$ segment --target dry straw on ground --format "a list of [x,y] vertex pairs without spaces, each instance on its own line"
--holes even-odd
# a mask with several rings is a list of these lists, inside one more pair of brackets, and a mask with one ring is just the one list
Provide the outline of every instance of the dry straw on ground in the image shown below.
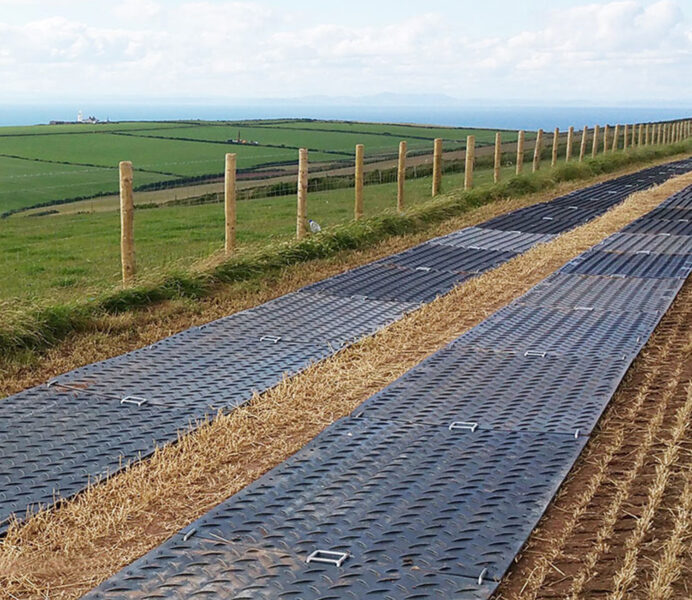
[[[161,449],[150,459],[91,489],[56,509],[38,514],[22,527],[14,525],[0,547],[0,582],[5,598],[76,598],[80,595],[291,455],[336,419],[346,415],[359,404],[429,355],[528,289],[570,259],[651,209],[672,193],[692,183],[692,174],[672,180],[656,189],[636,194],[602,217],[535,249],[461,286],[371,338],[366,339],[256,398],[249,404],[180,439],[179,443]],[[368,254],[374,257],[380,249]]]

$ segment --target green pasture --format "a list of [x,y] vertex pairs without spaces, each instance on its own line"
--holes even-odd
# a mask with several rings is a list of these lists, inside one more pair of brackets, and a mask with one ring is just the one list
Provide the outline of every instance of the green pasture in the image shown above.
[[[386,137],[391,136],[401,139],[409,140],[409,145],[417,138],[424,138],[431,141],[438,137],[450,142],[465,142],[467,135],[475,135],[477,144],[494,144],[495,138],[495,130],[485,129],[442,127],[435,126],[390,124],[332,121],[291,121],[273,125],[272,128],[283,129],[321,131],[325,133],[342,131],[358,134],[372,134]],[[517,140],[517,131],[502,131],[502,142],[512,142]],[[527,132],[526,139],[533,139],[535,134]]]
[[[278,126],[250,126],[235,124],[227,125],[206,125],[136,132],[131,135],[160,137],[183,138],[205,141],[225,142],[230,139],[235,140],[239,138],[248,142],[257,142],[263,145],[283,145],[296,148],[302,147],[325,151],[340,152],[352,157],[356,144],[364,144],[368,155],[397,154],[400,140],[407,138],[394,135],[384,135],[376,133],[365,133],[356,131],[349,133],[293,128]],[[426,150],[432,152],[432,138],[424,139],[408,138],[408,151],[417,151]],[[463,143],[452,141],[448,150],[463,148]],[[245,146],[233,145],[244,150]]]
[[[113,167],[123,160],[130,160],[137,169],[184,177],[222,173],[224,168],[224,154],[232,148],[238,155],[238,168],[242,169],[264,164],[297,161],[296,150],[253,146],[233,146],[221,144],[194,142],[103,133],[105,134],[70,134],[50,136],[40,136],[0,137],[0,155],[11,155],[23,158],[50,161],[61,161],[73,164]],[[318,153],[313,160],[333,160],[333,156]]]
[[[87,167],[76,165],[69,165],[11,158],[0,156],[0,213],[33,205],[50,202],[56,199],[94,196],[98,194],[118,192],[118,168]],[[140,185],[173,179],[171,176],[135,171],[135,184]],[[0,233],[6,224],[0,219]]]
[[[463,148],[467,134],[474,133],[479,143],[493,143],[494,132],[482,130],[427,126],[395,125],[328,121],[258,120],[229,122],[184,121],[178,122],[127,122],[88,124],[42,125],[23,127],[0,127],[0,214],[39,205],[55,204],[117,192],[117,164],[124,159],[132,161],[136,171],[135,186],[181,179],[180,185],[190,184],[189,178],[212,177],[223,173],[225,152],[237,153],[237,167],[242,170],[289,164],[297,162],[297,147],[311,148],[310,159],[312,163],[335,163],[351,160],[356,144],[365,144],[366,158],[375,159],[396,155],[400,140],[406,139],[410,153],[432,152],[432,141],[436,136],[446,139],[445,149],[449,151]],[[259,144],[233,144],[225,142],[239,138]],[[503,140],[512,141],[516,134],[505,132]]]
[[[117,286],[120,278],[119,215],[116,211],[99,213],[31,217],[21,214],[0,222],[0,301],[51,302],[85,298],[105,292]],[[144,280],[153,279],[159,274],[176,269],[186,269],[223,248],[223,206],[219,204],[154,208],[135,211],[136,254],[139,273]],[[243,201],[239,203],[237,236],[241,249],[263,248],[272,243],[291,239],[295,234],[296,204],[295,195]],[[353,219],[353,188],[309,193],[308,216],[324,226],[347,222]],[[372,216],[395,210],[396,202],[396,182],[365,186],[365,216]],[[431,178],[427,177],[408,181],[406,187],[406,205],[418,204],[430,198]],[[463,173],[445,174],[443,183],[446,190],[463,185]],[[476,172],[476,186],[490,182],[492,174],[489,169]],[[512,168],[507,168],[505,176],[509,177]]]

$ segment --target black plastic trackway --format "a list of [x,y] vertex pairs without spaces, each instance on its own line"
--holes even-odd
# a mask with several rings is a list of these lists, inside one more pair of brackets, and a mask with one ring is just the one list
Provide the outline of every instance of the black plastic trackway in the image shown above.
[[[351,416],[332,425],[301,451],[86,596],[91,599],[185,598],[224,595],[235,598],[355,599],[489,598],[573,464],[630,365],[688,276],[684,269],[645,277],[572,274],[563,269],[428,359],[361,405]],[[638,266],[641,254],[620,250],[609,255]]]
[[[619,377],[660,319],[660,303],[638,312],[567,309],[557,304],[545,306],[515,303],[449,347],[450,357],[501,350],[492,366],[498,376],[522,359],[545,358],[525,363],[528,378],[544,381],[541,397],[550,402],[550,377],[590,360],[593,375],[605,378],[580,410],[562,403],[558,420],[536,402],[524,407],[536,426],[529,426],[519,401],[504,421],[482,418],[479,396],[465,405],[452,393],[453,401],[440,400],[441,423],[402,415],[393,420],[382,414],[347,420],[324,433],[310,447],[242,493],[257,502],[223,532],[234,537],[207,549],[202,535],[189,537],[181,552],[198,557],[189,564],[166,545],[159,552],[172,553],[170,562],[145,556],[138,576],[107,582],[108,598],[118,597],[117,586],[124,586],[122,597],[140,597],[150,583],[151,597],[187,597],[202,594],[209,584],[234,597],[339,598],[371,594],[394,598],[439,597],[441,590],[454,590],[460,597],[485,598],[520,547],[580,451],[585,439],[572,431],[592,429]],[[680,161],[623,177],[505,217],[507,228],[496,229],[487,224],[445,236],[384,260],[344,273],[262,306],[183,333],[143,349],[62,375],[46,387],[29,390],[0,402],[0,521],[29,507],[79,492],[92,478],[112,473],[220,410],[229,410],[340,348],[374,332],[468,278],[601,213],[630,194],[692,169],[692,161]],[[349,553],[341,567],[305,560],[308,549]],[[271,490],[285,480],[289,496],[303,489],[308,495],[290,505],[270,500]],[[258,574],[256,578],[228,577],[218,561]],[[511,388],[495,387],[487,400],[499,406]],[[572,390],[554,388],[574,399],[581,393],[578,381]],[[192,575],[198,572],[220,574],[214,581]],[[182,579],[190,580],[181,588],[166,583]],[[463,424],[478,414],[478,428]],[[460,423],[449,422],[458,409]],[[142,574],[157,574],[154,584]],[[452,381],[449,389],[465,390]]]

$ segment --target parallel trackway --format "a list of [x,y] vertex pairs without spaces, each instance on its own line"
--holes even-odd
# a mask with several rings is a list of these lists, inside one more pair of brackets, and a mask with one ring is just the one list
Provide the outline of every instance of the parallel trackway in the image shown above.
[[[488,599],[574,463],[623,376],[692,271],[692,221],[673,241],[657,208],[577,258],[509,305],[466,333],[361,405],[353,415],[335,423],[297,454],[84,597],[91,600],[200,597],[333,599],[378,597],[390,600],[431,598]],[[692,213],[692,186],[666,200],[661,208]],[[612,249],[627,241],[627,252]],[[647,269],[642,271],[641,256],[648,257]]]
[[661,182],[692,167],[691,160],[656,167],[572,193],[545,204],[526,208],[474,228],[469,228],[324,281],[261,306],[169,338],[152,346],[62,375],[48,387],[33,388],[0,402],[0,519],[6,520],[36,503],[51,504],[57,496],[71,496],[84,488],[90,477],[116,472],[124,462],[150,454],[156,444],[174,441],[179,430],[220,410],[229,410],[247,401],[254,393],[276,385],[286,373],[296,373],[350,343],[372,333],[460,283],[602,213],[633,192]]

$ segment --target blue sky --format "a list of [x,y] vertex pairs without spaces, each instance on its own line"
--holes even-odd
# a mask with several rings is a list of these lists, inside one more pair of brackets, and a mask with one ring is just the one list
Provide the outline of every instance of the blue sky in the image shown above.
[[498,0],[437,0],[433,3],[386,0],[335,2],[311,0],[280,1],[176,0],[0,0],[0,102],[39,100],[158,98],[226,100],[263,97],[354,96],[384,93],[407,94],[443,94],[468,102],[514,100],[526,102],[612,104],[692,103],[692,5],[691,0],[626,0],[586,2],[582,0],[523,0],[517,3]]

